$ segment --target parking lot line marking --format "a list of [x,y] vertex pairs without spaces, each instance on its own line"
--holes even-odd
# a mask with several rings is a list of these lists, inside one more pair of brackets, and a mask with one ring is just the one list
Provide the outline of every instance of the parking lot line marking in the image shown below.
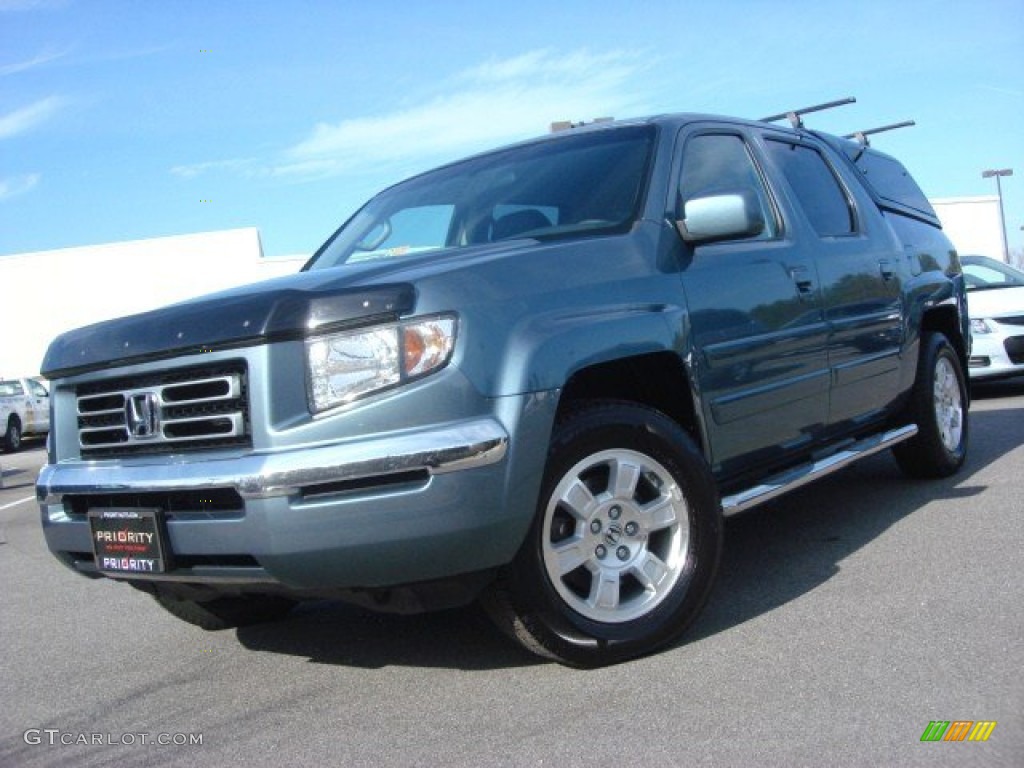
[[2,506],[0,506],[0,511],[4,511],[13,507],[35,499],[35,496],[29,496]]

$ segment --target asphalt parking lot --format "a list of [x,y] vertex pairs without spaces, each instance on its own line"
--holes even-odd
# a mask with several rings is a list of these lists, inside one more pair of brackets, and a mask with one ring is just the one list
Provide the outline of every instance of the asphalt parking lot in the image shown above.
[[[45,551],[31,484],[44,458],[38,444],[14,455],[0,454],[5,486],[0,494],[0,766],[104,766],[139,761],[151,766],[279,765],[512,766],[712,765],[717,766],[1022,766],[1024,758],[1024,381],[979,388],[972,412],[971,456],[962,474],[942,482],[907,481],[885,453],[728,523],[725,559],[711,602],[685,641],[657,655],[603,670],[580,672],[539,661],[512,646],[472,609],[410,617],[380,616],[328,601],[304,606],[282,623],[212,634],[176,621],[143,594],[109,581],[89,581],[66,571]],[[986,742],[921,742],[931,721],[995,721]]]

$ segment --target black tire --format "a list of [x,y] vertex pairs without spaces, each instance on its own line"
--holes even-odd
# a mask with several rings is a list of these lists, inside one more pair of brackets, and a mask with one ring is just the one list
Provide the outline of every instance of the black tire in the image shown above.
[[261,623],[273,622],[285,618],[297,602],[275,595],[258,595],[226,596],[204,601],[181,599],[163,591],[158,586],[153,594],[158,604],[177,618],[206,630],[215,631]]
[[17,416],[10,416],[3,438],[3,445],[5,452],[13,453],[19,450],[22,444],[22,434],[20,421]]
[[906,414],[909,421],[916,424],[919,430],[916,436],[894,447],[893,452],[901,469],[910,476],[920,478],[936,478],[947,477],[957,472],[965,461],[968,443],[969,427],[968,411],[969,396],[960,360],[944,335],[940,333],[931,333],[922,338],[917,375]]
[[536,513],[530,532],[512,565],[484,596],[484,605],[498,626],[528,650],[567,665],[588,668],[607,665],[652,652],[679,637],[698,614],[710,592],[720,559],[723,532],[720,502],[708,464],[686,432],[660,412],[639,405],[614,401],[597,401],[575,408],[555,426]]

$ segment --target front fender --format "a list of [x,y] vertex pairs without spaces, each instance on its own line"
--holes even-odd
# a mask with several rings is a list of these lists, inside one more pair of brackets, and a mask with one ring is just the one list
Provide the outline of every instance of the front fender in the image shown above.
[[509,335],[496,380],[497,393],[502,396],[560,389],[576,371],[601,363],[649,353],[681,349],[682,306],[660,303],[623,303],[596,307],[555,310],[521,319]]

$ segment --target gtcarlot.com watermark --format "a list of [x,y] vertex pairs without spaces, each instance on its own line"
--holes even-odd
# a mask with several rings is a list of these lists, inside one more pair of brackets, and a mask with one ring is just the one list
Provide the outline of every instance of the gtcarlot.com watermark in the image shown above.
[[72,732],[49,728],[30,728],[23,733],[23,741],[29,745],[68,746],[78,745],[101,746],[143,746],[147,745],[170,746],[195,746],[203,744],[203,733],[124,733],[123,734]]

